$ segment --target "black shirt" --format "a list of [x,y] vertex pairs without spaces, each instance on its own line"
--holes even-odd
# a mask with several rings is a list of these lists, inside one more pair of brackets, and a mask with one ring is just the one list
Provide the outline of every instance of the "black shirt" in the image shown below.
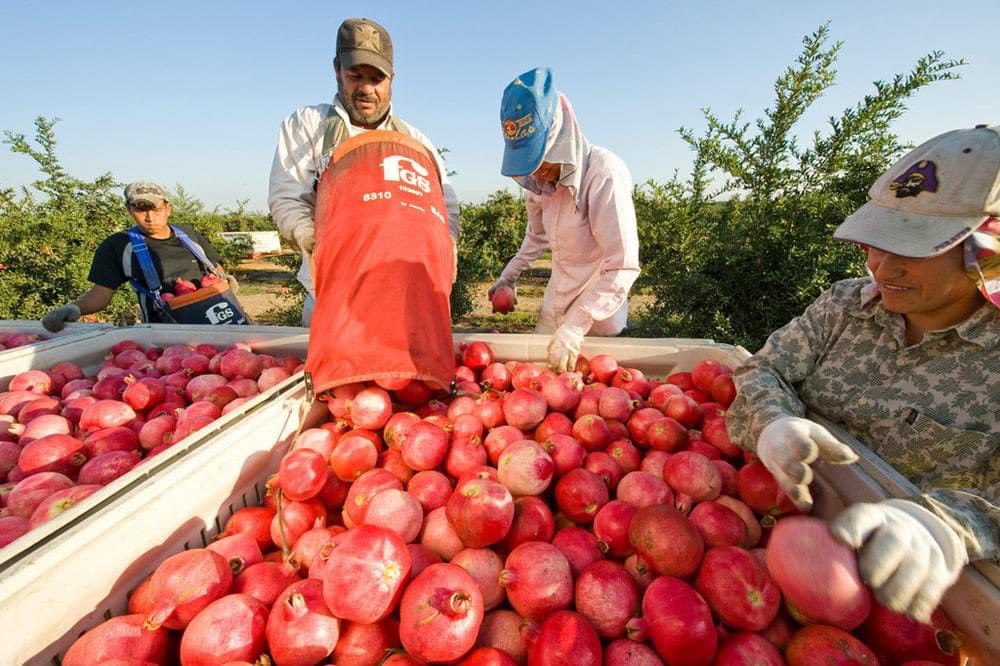
[[[105,239],[95,252],[88,278],[93,283],[113,290],[130,280],[125,268],[126,255],[130,258],[131,274],[145,286],[142,270],[136,258],[127,232],[123,231],[114,234]],[[190,280],[200,278],[205,272],[195,257],[172,232],[168,239],[145,238],[154,266],[163,287],[172,290],[174,281],[181,277]],[[188,225],[174,224],[187,234],[194,243],[200,246],[210,261],[218,265],[222,257],[201,233]],[[161,321],[145,297],[140,295],[139,301],[144,321],[151,322]]]

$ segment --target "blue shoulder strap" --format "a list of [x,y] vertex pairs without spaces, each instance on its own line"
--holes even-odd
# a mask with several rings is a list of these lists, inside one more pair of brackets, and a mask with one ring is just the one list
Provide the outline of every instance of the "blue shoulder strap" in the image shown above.
[[162,285],[155,269],[147,243],[138,226],[129,229],[128,233],[134,254],[142,272],[145,282],[144,286],[134,275],[129,278],[134,289],[139,293],[148,295],[155,301],[161,301],[160,292]]

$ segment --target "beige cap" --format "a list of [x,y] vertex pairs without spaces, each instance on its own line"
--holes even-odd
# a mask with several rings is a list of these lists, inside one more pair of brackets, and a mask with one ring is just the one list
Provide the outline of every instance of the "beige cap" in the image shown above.
[[869,190],[870,200],[844,221],[834,232],[834,239],[857,242],[905,257],[929,257],[943,253],[960,243],[981,225],[988,216],[1000,216],[1000,126],[979,125],[972,129],[953,130],[933,138],[909,152],[885,172]]

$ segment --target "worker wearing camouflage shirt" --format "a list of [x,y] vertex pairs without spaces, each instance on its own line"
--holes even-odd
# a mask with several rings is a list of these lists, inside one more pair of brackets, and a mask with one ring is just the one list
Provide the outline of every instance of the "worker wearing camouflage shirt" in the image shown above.
[[753,450],[800,509],[811,507],[809,464],[818,458],[835,463],[853,463],[857,455],[819,424],[802,417],[809,410],[841,425],[922,490],[920,497],[851,506],[832,522],[833,535],[859,550],[859,570],[884,605],[925,621],[969,560],[1000,560],[1000,346],[1000,132],[1000,127],[980,127],[943,134],[914,149],[886,172],[870,189],[871,199],[834,232],[837,239],[858,242],[866,251],[870,277],[837,282],[800,316],[771,335],[762,349],[734,374],[739,394],[726,416],[730,437]]

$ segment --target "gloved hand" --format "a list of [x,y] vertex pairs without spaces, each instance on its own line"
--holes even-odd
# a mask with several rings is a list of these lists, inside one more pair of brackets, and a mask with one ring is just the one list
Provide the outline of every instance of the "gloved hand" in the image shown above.
[[831,524],[831,533],[838,539],[859,551],[858,565],[861,576],[870,586],[881,603],[894,611],[904,613],[921,622],[929,623],[932,613],[949,587],[956,581],[968,559],[965,547],[957,534],[943,521],[930,511],[912,501],[891,499],[876,503],[858,503],[843,511]]
[[571,324],[563,324],[554,332],[547,349],[549,366],[557,372],[566,372],[574,370],[583,342],[585,331],[579,327]]
[[57,332],[63,330],[66,322],[75,322],[80,318],[81,312],[78,306],[74,303],[70,303],[59,307],[51,311],[44,316],[41,321],[44,328],[51,332]]
[[515,293],[514,302],[515,306],[517,302],[516,293],[516,284],[514,280],[509,280],[502,277],[497,279],[495,283],[490,287],[487,293],[488,298],[492,299],[493,296],[497,289],[503,286],[510,288]]
[[812,498],[808,487],[814,477],[810,464],[818,458],[836,464],[851,463],[857,461],[857,455],[846,445],[833,436],[826,428],[808,419],[796,417],[782,417],[765,426],[758,437],[757,454],[761,461],[799,510],[806,511],[812,507]]
[[313,225],[299,225],[293,231],[293,238],[291,239],[296,248],[305,253],[312,253],[315,246],[315,229]]
[[230,289],[234,294],[238,294],[239,290],[239,284],[236,278],[231,274],[226,273],[224,276],[228,283]]

